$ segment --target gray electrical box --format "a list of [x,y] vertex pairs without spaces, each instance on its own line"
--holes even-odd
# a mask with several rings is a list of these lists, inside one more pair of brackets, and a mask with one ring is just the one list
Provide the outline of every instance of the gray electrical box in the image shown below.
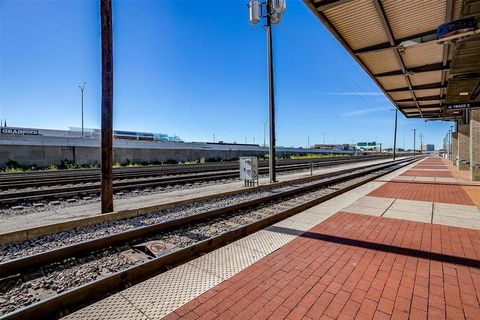
[[257,157],[240,157],[240,179],[244,181],[246,186],[254,186],[256,182],[257,186],[258,184],[258,161]]

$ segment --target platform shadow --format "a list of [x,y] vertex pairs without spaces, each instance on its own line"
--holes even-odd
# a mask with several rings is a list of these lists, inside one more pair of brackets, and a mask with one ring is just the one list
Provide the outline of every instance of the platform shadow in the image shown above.
[[407,256],[432,260],[442,262],[451,263],[453,264],[476,268],[480,268],[480,260],[463,257],[449,255],[440,253],[424,251],[416,249],[402,247],[367,241],[336,236],[308,231],[302,233],[298,230],[284,227],[270,226],[269,231],[310,238],[312,239],[335,243],[358,247]]

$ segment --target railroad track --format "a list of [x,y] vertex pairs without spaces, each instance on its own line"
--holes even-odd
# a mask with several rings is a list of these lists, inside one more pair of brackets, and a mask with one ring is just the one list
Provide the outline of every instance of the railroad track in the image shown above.
[[189,208],[171,208],[142,217],[131,218],[96,226],[85,227],[55,235],[46,235],[34,240],[0,246],[3,256],[0,265],[0,313],[3,319],[34,319],[57,318],[133,284],[165,271],[167,267],[179,264],[204,252],[210,251],[290,216],[417,160],[409,158],[403,160],[348,170],[276,185],[222,198],[207,200],[199,204],[191,204]]
[[[93,184],[89,178],[77,177],[72,183],[78,183],[88,181],[88,183],[84,184],[70,186],[56,186],[69,180],[63,177],[58,180],[42,180],[37,178],[30,182],[12,182],[4,183],[0,182],[0,189],[10,189],[14,188],[19,190],[0,192],[0,207],[10,204],[29,202],[79,196],[93,194],[98,194],[100,191],[100,183],[97,178]],[[238,169],[207,172],[203,172],[190,174],[176,175],[165,177],[153,177],[143,178],[137,176],[135,180],[118,180],[114,181],[113,188],[114,192],[128,191],[140,189],[164,187],[175,185],[181,185],[194,183],[207,182],[229,179],[234,179],[238,178]],[[313,164],[314,168],[378,159],[378,157],[368,158],[358,157],[349,159],[338,159],[305,163],[293,164],[286,164],[277,167],[277,172],[283,172],[303,170],[310,168]],[[259,174],[264,174],[268,173],[268,168],[263,167],[259,169]],[[32,188],[32,186],[49,186],[54,185],[53,187],[41,188]],[[30,189],[21,189],[28,185]]]
[[[18,173],[0,174],[0,190],[16,189],[67,184],[90,183],[98,182],[100,178],[100,171],[97,169],[75,169],[73,170],[45,171],[30,173]],[[230,162],[228,163],[213,163],[190,165],[163,165],[129,168],[120,168],[114,169],[114,180],[119,180],[136,178],[155,177],[167,175],[189,174],[212,172],[227,171],[238,172],[238,163]],[[294,169],[304,168],[308,168],[312,163],[316,166],[321,166],[333,163],[345,163],[366,160],[387,158],[387,156],[364,156],[360,157],[339,157],[322,159],[302,160],[281,160],[277,162],[277,169],[282,170],[290,167]],[[264,171],[268,169],[268,163],[265,161],[260,161],[259,165],[260,169]]]

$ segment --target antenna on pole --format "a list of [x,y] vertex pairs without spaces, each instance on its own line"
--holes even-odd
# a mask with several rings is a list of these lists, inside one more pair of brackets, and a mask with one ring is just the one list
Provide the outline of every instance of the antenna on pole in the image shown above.
[[269,129],[270,134],[269,155],[269,177],[271,183],[276,182],[276,178],[275,133],[275,118],[274,87],[273,49],[272,38],[272,30],[271,25],[279,22],[282,14],[286,9],[286,0],[267,0],[263,3],[260,3],[259,0],[250,0],[248,4],[250,20],[250,24],[258,24],[263,17],[267,20],[265,26],[267,37],[268,80],[269,108]]

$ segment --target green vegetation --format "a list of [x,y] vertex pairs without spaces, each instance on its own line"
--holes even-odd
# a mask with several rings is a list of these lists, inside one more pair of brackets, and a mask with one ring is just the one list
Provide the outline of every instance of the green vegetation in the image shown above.
[[[30,166],[24,166],[13,160],[8,160],[2,169],[0,167],[0,172],[11,173],[38,171],[47,171],[64,170],[81,169],[100,168],[100,164],[96,162],[89,164],[80,164],[68,160],[64,160],[58,165],[52,164],[46,167],[39,167],[35,164]],[[197,160],[180,162],[173,159],[169,159],[163,162],[158,161],[150,162],[133,162],[129,159],[122,163],[118,161],[113,163],[113,168],[118,168],[127,167],[127,168],[156,165],[175,165],[180,164],[184,165],[195,164],[200,164],[212,162],[236,162],[240,159],[236,158],[231,160],[223,160],[220,158],[208,158],[202,157]]]
[[13,160],[10,160],[5,163],[4,167],[0,169],[0,172],[11,173],[27,172],[38,171],[50,171],[75,169],[88,168],[98,168],[101,166],[96,162],[89,164],[81,164],[75,163],[71,161],[66,160],[62,161],[60,165],[52,164],[46,167],[41,168],[34,164],[29,166],[22,165],[17,162]]
[[79,164],[72,161],[67,160],[63,160],[58,168],[59,169],[67,170],[72,169],[83,169],[96,168],[100,168],[100,164],[97,162],[96,161],[90,164]]
[[347,154],[307,154],[303,155],[293,155],[288,158],[296,160],[305,159],[319,159],[323,158],[340,157],[344,157],[349,155]]
[[[47,171],[64,170],[79,169],[100,168],[100,164],[96,162],[89,164],[81,164],[65,159],[58,165],[52,164],[46,167],[39,167],[35,164],[28,166],[21,165],[15,161],[11,160],[7,161],[3,168],[0,168],[0,172],[11,173],[39,171]],[[120,168],[125,167],[130,168],[135,167],[155,165],[189,165],[209,163],[228,162],[238,162],[240,158],[235,158],[228,160],[224,160],[218,157],[212,158],[201,157],[200,159],[180,162],[174,159],[169,159],[162,162],[158,161],[150,162],[133,162],[129,159],[122,163],[117,161],[113,164],[113,168]],[[277,160],[288,159],[304,160],[347,156],[349,155],[337,154],[303,154],[301,155],[294,155],[281,157],[277,157]],[[257,155],[259,160],[268,160],[268,154]],[[357,156],[357,154],[353,154],[352,156]]]

